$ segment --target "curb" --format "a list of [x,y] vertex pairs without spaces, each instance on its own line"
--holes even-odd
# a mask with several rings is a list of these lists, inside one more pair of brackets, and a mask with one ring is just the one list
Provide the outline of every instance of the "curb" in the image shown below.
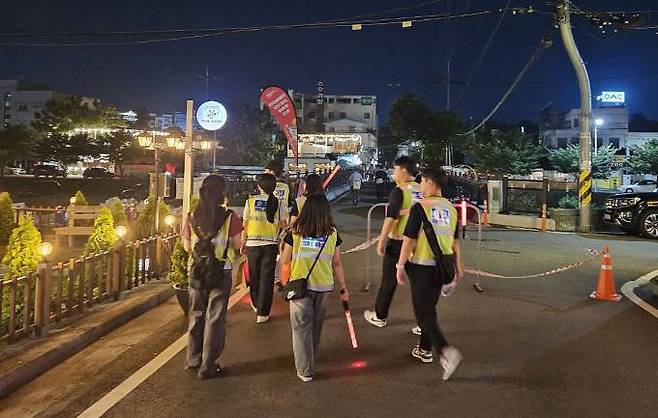
[[174,295],[173,289],[168,286],[150,297],[130,307],[105,321],[90,328],[60,345],[51,349],[0,377],[0,399],[4,398],[22,386],[81,351],[99,339],[135,318],[165,301]]

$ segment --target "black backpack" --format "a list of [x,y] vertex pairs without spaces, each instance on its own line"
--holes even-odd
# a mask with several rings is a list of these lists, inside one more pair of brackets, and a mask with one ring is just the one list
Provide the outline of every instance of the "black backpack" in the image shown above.
[[229,244],[227,243],[223,256],[221,260],[216,257],[215,252],[216,248],[212,241],[215,237],[221,228],[222,223],[215,233],[203,236],[202,231],[196,226],[192,226],[197,236],[198,240],[193,249],[192,254],[192,258],[193,262],[189,277],[189,287],[197,290],[206,289],[211,289],[220,287],[223,278],[225,261],[227,256]]

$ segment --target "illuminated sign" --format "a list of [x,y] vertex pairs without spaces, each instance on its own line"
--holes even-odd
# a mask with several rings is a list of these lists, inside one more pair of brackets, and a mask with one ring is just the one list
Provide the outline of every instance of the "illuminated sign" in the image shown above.
[[625,103],[625,92],[603,91],[599,97],[598,95],[598,100],[604,103],[623,104]]
[[199,124],[204,130],[215,131],[223,127],[227,120],[227,111],[223,105],[215,101],[208,101],[201,104],[197,110],[196,117]]

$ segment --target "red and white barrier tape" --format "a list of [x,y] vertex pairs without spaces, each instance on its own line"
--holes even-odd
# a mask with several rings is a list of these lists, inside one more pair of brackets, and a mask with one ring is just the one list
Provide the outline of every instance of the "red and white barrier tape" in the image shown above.
[[378,238],[374,238],[369,241],[367,241],[351,249],[342,252],[342,254],[348,254],[360,251],[362,251],[369,248],[375,244],[377,242]]

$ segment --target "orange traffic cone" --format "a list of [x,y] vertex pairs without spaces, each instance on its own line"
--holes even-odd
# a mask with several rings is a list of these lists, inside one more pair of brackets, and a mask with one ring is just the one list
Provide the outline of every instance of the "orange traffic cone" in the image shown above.
[[617,302],[621,300],[621,295],[617,294],[615,287],[615,283],[611,257],[610,258],[609,247],[605,245],[603,260],[601,267],[597,288],[590,296],[593,299]]

